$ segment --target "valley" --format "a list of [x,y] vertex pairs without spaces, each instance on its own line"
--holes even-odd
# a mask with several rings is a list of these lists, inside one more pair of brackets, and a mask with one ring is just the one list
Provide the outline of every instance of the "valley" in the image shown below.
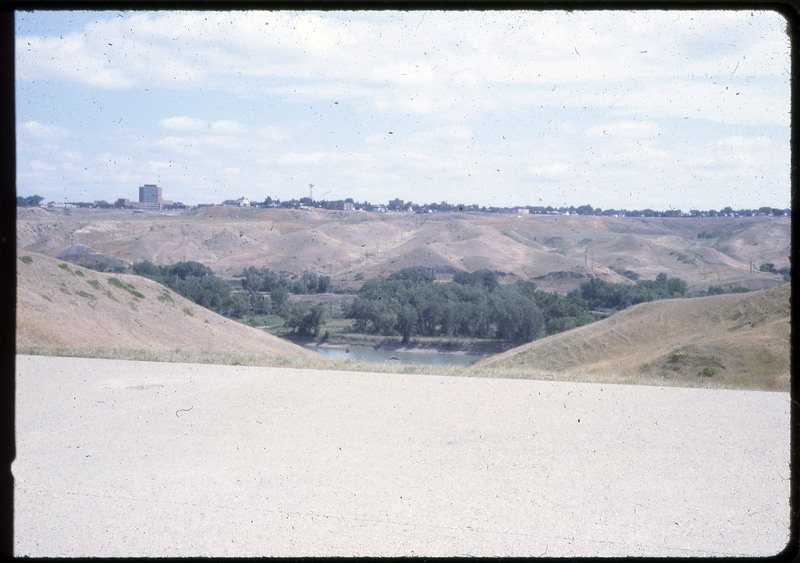
[[387,275],[407,267],[431,267],[443,280],[457,270],[493,270],[508,281],[533,279],[541,289],[566,292],[593,276],[616,282],[630,281],[619,272],[631,271],[643,279],[654,279],[660,272],[686,280],[693,289],[718,284],[761,289],[781,283],[781,276],[758,271],[761,264],[772,263],[777,269],[788,266],[791,243],[790,217],[670,218],[522,215],[479,213],[402,214],[369,212],[362,213],[308,209],[263,209],[214,206],[166,215],[95,209],[52,210],[20,207],[17,220],[18,249],[54,256],[77,243],[126,263],[148,260],[160,265],[193,260],[210,267],[219,277],[232,278],[251,265],[298,275],[309,269],[331,277],[336,289],[355,291],[363,280]]
[[[791,218],[781,217],[717,218],[622,218],[583,216],[515,216],[476,213],[404,214],[354,213],[332,211],[209,207],[168,215],[111,210],[54,210],[21,207],[18,211],[17,349],[24,353],[262,365],[282,365],[280,357],[295,357],[294,365],[326,369],[366,369],[358,362],[328,359],[289,342],[403,351],[432,350],[442,353],[473,353],[489,357],[471,366],[447,368],[448,372],[485,377],[537,378],[789,390],[790,288],[778,270],[788,268],[791,249]],[[497,340],[416,336],[404,343],[401,336],[355,334],[341,312],[367,280],[387,277],[401,270],[420,266],[433,272],[437,286],[451,281],[459,271],[491,270],[501,286],[531,281],[538,290],[565,295],[589,280],[631,285],[663,275],[685,280],[690,294],[716,288],[752,292],[644,303],[596,322],[518,346]],[[287,332],[277,314],[242,319],[260,330],[212,313],[151,280],[122,273],[129,264],[146,260],[161,265],[197,260],[234,288],[241,287],[241,273],[251,266],[273,270],[297,281],[307,269],[332,279],[325,293],[289,296],[289,303],[316,303],[326,311],[330,325],[314,338],[299,338]],[[388,364],[369,367],[429,373],[440,368]],[[119,273],[103,273],[77,265],[99,259]]]

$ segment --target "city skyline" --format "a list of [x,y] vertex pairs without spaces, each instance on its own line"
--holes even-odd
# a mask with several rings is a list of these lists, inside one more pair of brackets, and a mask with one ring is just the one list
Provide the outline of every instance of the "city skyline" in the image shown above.
[[[566,211],[580,214],[644,216],[694,217],[701,216],[741,216],[762,215],[791,216],[791,208],[777,208],[769,206],[741,207],[720,206],[698,209],[605,208],[585,203],[580,205],[556,206],[541,203],[536,205],[530,203],[510,206],[488,206],[462,201],[455,202],[439,201],[414,201],[392,198],[387,201],[357,201],[350,197],[335,199],[314,199],[312,190],[305,196],[282,199],[268,195],[263,197],[249,198],[244,195],[219,201],[191,204],[163,199],[163,188],[151,183],[139,187],[138,203],[123,197],[118,198],[112,203],[108,200],[82,201],[66,198],[62,201],[47,201],[37,194],[17,196],[18,206],[31,206],[56,207],[69,206],[158,210],[179,210],[210,206],[269,207],[311,207],[330,210],[407,211],[429,210],[433,211],[484,212],[522,212],[527,213],[562,212]],[[142,195],[149,191],[150,195]]]
[[164,185],[172,200],[193,204],[264,194],[284,200],[303,198],[314,183],[315,199],[386,202],[394,198],[423,202],[475,203],[485,206],[541,205],[641,209],[789,207],[789,44],[782,15],[771,11],[581,12],[275,12],[17,12],[16,17],[17,186],[19,195],[38,193],[48,200],[112,200],[144,182]]

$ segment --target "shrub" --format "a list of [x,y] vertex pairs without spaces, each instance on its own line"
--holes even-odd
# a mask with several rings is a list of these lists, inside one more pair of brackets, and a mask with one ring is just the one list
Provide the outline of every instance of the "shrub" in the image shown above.
[[142,293],[138,292],[133,284],[126,284],[117,278],[110,278],[108,283],[114,286],[124,290],[132,294],[135,297],[142,298],[146,297]]
[[162,290],[161,295],[158,296],[158,300],[165,303],[174,304],[174,300],[172,298],[170,294],[167,290]]
[[697,375],[700,377],[711,377],[718,374],[720,372],[719,368],[710,366],[706,366],[699,371]]
[[33,262],[33,258],[31,256],[25,255],[26,256],[21,256],[20,259],[23,263],[27,264],[31,264]]

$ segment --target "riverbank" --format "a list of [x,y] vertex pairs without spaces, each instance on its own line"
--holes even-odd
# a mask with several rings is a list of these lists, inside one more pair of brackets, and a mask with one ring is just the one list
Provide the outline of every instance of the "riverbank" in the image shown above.
[[387,336],[360,334],[336,334],[319,337],[301,337],[291,334],[279,336],[294,343],[304,346],[339,348],[358,348],[387,351],[423,353],[454,354],[465,354],[479,356],[486,356],[501,353],[510,349],[514,346],[504,341],[488,340],[462,339],[455,338],[449,339],[419,337],[410,339],[408,343],[403,343],[401,336]]

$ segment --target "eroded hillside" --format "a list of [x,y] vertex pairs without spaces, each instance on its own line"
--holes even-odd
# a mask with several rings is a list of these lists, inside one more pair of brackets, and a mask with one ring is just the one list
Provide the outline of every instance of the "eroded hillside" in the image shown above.
[[627,280],[617,272],[630,271],[647,280],[662,272],[687,280],[691,286],[702,288],[711,284],[735,284],[758,290],[781,283],[781,276],[758,271],[760,264],[773,263],[777,269],[787,266],[791,245],[791,218],[781,217],[721,218],[623,218],[584,216],[554,216],[475,213],[405,214],[356,213],[338,211],[209,207],[170,215],[144,214],[111,210],[72,210],[68,216],[61,210],[19,209],[17,229],[19,249],[55,256],[73,244],[83,244],[96,251],[130,262],[149,260],[162,265],[190,259],[211,267],[218,275],[232,277],[250,265],[294,273],[312,269],[340,281],[371,278],[412,266],[433,267],[440,271],[490,269],[523,279],[540,278],[540,288],[569,289],[592,275],[619,282]]
[[17,279],[16,344],[20,346],[96,347],[163,350],[238,352],[285,357],[317,357],[314,353],[259,330],[236,323],[199,306],[156,283],[139,276],[101,273],[38,254],[23,251],[18,254]]
[[527,344],[481,361],[475,368],[539,369],[553,372],[583,374],[629,374],[642,377],[644,381],[720,382],[735,387],[788,391],[790,372],[790,284],[784,284],[771,289],[745,294],[733,294],[691,299],[671,299],[637,305],[598,322]]

